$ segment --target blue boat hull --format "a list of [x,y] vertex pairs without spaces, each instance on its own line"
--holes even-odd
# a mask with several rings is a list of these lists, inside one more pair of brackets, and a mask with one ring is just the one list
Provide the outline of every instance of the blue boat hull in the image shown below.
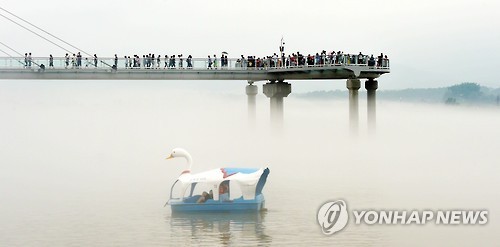
[[254,200],[249,200],[237,199],[230,201],[216,201],[210,200],[204,203],[186,202],[185,201],[179,202],[170,202],[172,212],[242,212],[259,211],[263,209],[265,204],[265,200],[263,195],[259,193]]

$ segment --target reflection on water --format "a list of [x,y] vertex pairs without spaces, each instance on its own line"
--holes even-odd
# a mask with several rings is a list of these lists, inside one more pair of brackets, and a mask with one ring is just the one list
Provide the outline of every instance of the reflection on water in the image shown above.
[[170,225],[170,233],[175,236],[185,239],[189,238],[192,244],[193,243],[232,245],[236,244],[241,245],[246,243],[250,245],[270,244],[273,238],[265,233],[265,223],[266,211],[261,212],[243,213],[192,213],[173,213],[165,219]]

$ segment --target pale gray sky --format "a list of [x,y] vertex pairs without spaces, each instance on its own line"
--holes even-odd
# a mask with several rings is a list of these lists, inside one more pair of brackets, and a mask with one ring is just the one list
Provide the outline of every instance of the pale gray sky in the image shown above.
[[[84,50],[102,56],[142,54],[146,53],[167,54],[181,53],[201,57],[226,51],[233,57],[243,54],[261,56],[277,52],[280,40],[284,36],[288,53],[299,51],[306,54],[324,50],[340,50],[351,53],[388,54],[392,67],[392,73],[379,79],[380,87],[386,89],[432,87],[446,86],[467,81],[477,82],[485,86],[500,87],[500,81],[496,74],[500,64],[500,20],[500,2],[495,0],[422,0],[418,1],[398,0],[354,0],[348,1],[326,0],[299,1],[295,0],[256,0],[250,1],[228,0],[192,0],[188,1],[158,0],[141,1],[127,0],[118,1],[106,0],[71,1],[63,0],[30,1],[2,0],[0,6],[15,13]],[[64,55],[64,51],[29,33],[0,17],[1,34],[0,40],[21,52],[32,52],[35,56]],[[345,87],[345,83],[306,82],[312,88],[326,90]]]

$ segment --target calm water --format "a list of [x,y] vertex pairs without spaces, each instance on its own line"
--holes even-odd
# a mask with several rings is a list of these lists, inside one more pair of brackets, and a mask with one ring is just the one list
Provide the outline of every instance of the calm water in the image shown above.
[[[241,95],[199,89],[188,83],[181,87],[175,82],[47,82],[0,81],[0,220],[0,246],[160,246],[221,245],[240,246],[271,245],[420,246],[424,245],[479,246],[497,246],[500,197],[498,175],[500,171],[498,157],[500,130],[500,109],[461,108],[430,105],[419,105],[378,101],[378,134],[369,138],[366,132],[365,101],[360,102],[360,133],[358,138],[350,138],[348,131],[348,103],[341,100],[307,101],[291,97],[285,100],[286,124],[282,134],[272,134],[269,128],[269,110],[268,99],[259,94],[257,124],[253,131],[247,124],[245,85],[241,83]],[[165,158],[174,147],[182,147],[190,151],[195,163],[194,172],[225,166],[246,167],[268,166],[271,171],[265,190],[267,212],[259,214],[172,215],[169,207],[163,207],[171,186],[186,164],[181,160],[166,161]],[[426,209],[486,209],[490,211],[489,223],[484,226],[371,226],[350,224],[343,231],[332,236],[323,235],[316,221],[317,210],[327,200],[343,198],[351,209],[395,209],[399,210]]]

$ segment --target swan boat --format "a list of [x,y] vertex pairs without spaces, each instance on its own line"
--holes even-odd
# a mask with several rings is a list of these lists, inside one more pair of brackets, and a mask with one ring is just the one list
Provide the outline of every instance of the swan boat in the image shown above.
[[172,186],[170,192],[170,197],[167,203],[171,206],[172,212],[246,212],[263,210],[265,205],[265,199],[262,191],[265,185],[269,172],[269,168],[219,168],[195,174],[191,173],[192,159],[188,152],[183,149],[178,148],[173,150],[171,154],[167,159],[182,157],[186,159],[189,166],[188,170],[184,170]]

